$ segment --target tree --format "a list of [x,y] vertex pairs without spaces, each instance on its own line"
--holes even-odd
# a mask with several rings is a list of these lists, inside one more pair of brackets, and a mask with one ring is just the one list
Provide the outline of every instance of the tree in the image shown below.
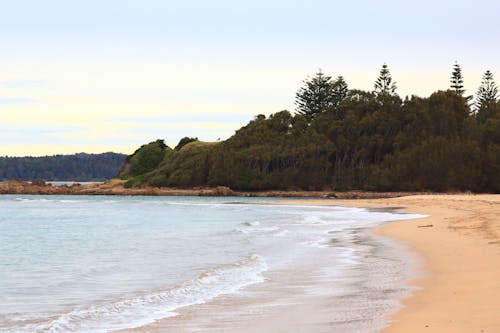
[[478,111],[489,107],[497,101],[498,88],[495,82],[494,83],[493,73],[488,70],[484,73],[481,84],[477,92],[476,110]]
[[463,83],[463,77],[461,68],[457,61],[455,62],[450,80],[451,84],[450,88],[456,92],[460,96],[464,97],[467,102],[471,101],[474,97],[470,95],[468,96],[464,96],[465,91]]
[[463,95],[463,77],[458,63],[452,78],[453,90],[439,91],[426,98],[412,96],[403,102],[395,92],[396,87],[385,63],[373,91],[349,90],[343,78],[331,79],[320,72],[306,83],[297,95],[297,104],[304,108],[294,116],[285,110],[268,116],[258,115],[246,125],[236,131],[234,135],[220,143],[192,143],[179,150],[146,146],[129,158],[128,166],[147,167],[144,174],[128,174],[130,187],[143,185],[191,187],[196,186],[227,186],[236,190],[302,189],[307,190],[343,190],[356,189],[381,191],[420,190],[446,191],[451,190],[500,191],[500,104],[491,72],[484,76],[482,88],[478,91],[485,105],[476,115],[472,115],[467,100]]
[[335,105],[335,96],[332,82],[331,81],[331,77],[324,75],[320,70],[312,79],[303,81],[305,85],[296,93],[296,98],[295,103],[297,107],[296,109],[297,113],[301,114],[307,117],[308,120],[311,120],[320,113],[328,110]]
[[463,96],[464,92],[465,92],[463,84],[463,77],[461,68],[457,61],[455,62],[450,80],[451,84],[450,88],[455,91],[455,92],[461,96]]
[[157,167],[164,158],[166,149],[170,149],[165,144],[163,140],[156,140],[156,141],[146,144],[142,146],[133,153],[129,158],[129,166],[124,167],[123,171],[133,176],[136,176],[144,174],[153,170]]
[[387,64],[384,63],[380,71],[379,77],[377,79],[374,86],[375,86],[375,93],[378,95],[394,95],[397,88],[396,83],[397,82],[392,82],[392,77],[388,68]]
[[333,106],[330,110],[334,115],[335,119],[342,119],[344,115],[340,106],[342,102],[348,98],[349,91],[347,83],[342,76],[338,76],[336,80],[332,83],[333,95],[334,97]]
[[182,138],[174,149],[174,150],[178,151],[179,150],[184,146],[189,143],[199,141],[197,137],[187,137],[187,136]]
[[349,91],[347,82],[344,80],[343,76],[338,76],[336,80],[333,82],[332,86],[335,106],[337,106],[347,97],[348,91]]
[[32,180],[61,181],[69,180],[78,181],[99,181],[113,178],[117,175],[121,167],[125,161],[126,155],[113,153],[93,154],[78,153],[71,155],[59,155],[39,157],[0,157],[0,180],[16,179],[34,181]]

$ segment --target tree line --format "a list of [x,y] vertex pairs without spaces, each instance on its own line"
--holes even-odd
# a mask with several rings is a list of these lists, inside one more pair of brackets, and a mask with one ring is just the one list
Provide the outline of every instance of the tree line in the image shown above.
[[104,181],[116,177],[127,156],[125,154],[110,153],[99,154],[88,154],[82,153],[70,155],[59,155],[39,157],[0,157],[0,180],[8,180],[13,179],[30,181],[33,180],[58,181]]
[[[157,158],[142,172],[135,173],[123,172],[121,178],[129,178],[129,186],[147,185],[188,187],[222,185],[241,190],[296,189],[310,190],[314,189],[337,190],[361,189],[368,190],[432,190],[437,191],[468,190],[482,192],[500,192],[500,103],[498,99],[498,89],[491,71],[486,71],[474,99],[466,94],[461,67],[457,63],[453,66],[448,89],[435,92],[428,97],[411,96],[403,99],[397,93],[397,86],[387,65],[383,65],[371,91],[350,89],[342,75],[334,78],[321,72],[306,80],[295,96],[296,114],[283,110],[269,116],[259,115],[225,141],[213,145],[185,138],[181,149],[173,149],[156,143]],[[129,167],[138,162],[139,149],[129,160]]]

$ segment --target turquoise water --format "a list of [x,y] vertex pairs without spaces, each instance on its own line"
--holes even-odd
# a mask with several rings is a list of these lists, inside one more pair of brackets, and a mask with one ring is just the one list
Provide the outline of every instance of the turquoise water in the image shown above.
[[351,237],[354,230],[376,226],[384,221],[405,219],[412,216],[382,212],[371,212],[356,208],[299,206],[286,206],[286,200],[281,200],[282,205],[255,204],[267,200],[260,198],[139,197],[114,196],[32,196],[0,195],[0,332],[106,332],[110,330],[141,326],[159,319],[174,316],[178,309],[206,302],[221,295],[236,293],[253,284],[265,283],[267,271],[292,267],[301,261],[325,252],[339,260],[333,269],[337,275],[357,261],[356,253],[344,245],[337,248],[330,246],[333,237],[338,240]]

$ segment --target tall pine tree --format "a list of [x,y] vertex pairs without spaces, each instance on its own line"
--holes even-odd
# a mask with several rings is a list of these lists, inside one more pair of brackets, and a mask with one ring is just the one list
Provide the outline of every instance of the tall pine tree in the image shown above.
[[348,85],[343,76],[338,76],[336,80],[332,83],[334,97],[336,106],[337,105],[341,103],[340,102],[346,98],[348,93]]
[[484,73],[481,84],[477,92],[476,110],[480,110],[486,108],[487,108],[497,101],[498,89],[497,85],[494,81],[493,74],[489,69]]
[[450,88],[455,91],[455,92],[461,96],[463,96],[464,92],[465,92],[463,84],[463,78],[462,71],[460,65],[456,62],[455,62],[450,80],[451,84]]
[[320,113],[327,111],[336,105],[336,100],[333,87],[330,76],[326,76],[320,70],[312,79],[304,81],[304,85],[296,94],[296,98],[295,103],[297,107],[296,109],[297,113],[304,115],[310,120]]
[[396,83],[397,82],[392,82],[392,77],[388,68],[387,64],[384,63],[380,71],[379,77],[377,79],[374,86],[375,93],[380,96],[381,95],[394,95],[397,88]]
[[456,92],[459,95],[465,98],[467,102],[471,101],[474,97],[470,95],[468,96],[464,96],[465,91],[463,83],[464,82],[463,77],[462,70],[458,62],[455,62],[450,80],[451,84],[450,88]]

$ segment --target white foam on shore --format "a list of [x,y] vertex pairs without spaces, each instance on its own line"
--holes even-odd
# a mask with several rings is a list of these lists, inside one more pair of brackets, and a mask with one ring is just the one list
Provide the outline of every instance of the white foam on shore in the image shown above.
[[[278,205],[231,203],[172,202],[153,199],[110,200],[106,198],[105,204],[147,204],[151,213],[169,206],[203,206],[216,211],[239,211],[235,224],[228,224],[217,230],[218,225],[203,225],[209,232],[202,238],[193,238],[192,244],[206,245],[209,251],[212,240],[221,252],[227,251],[231,243],[242,251],[227,261],[234,263],[217,266],[188,281],[180,282],[195,275],[201,270],[195,270],[172,284],[166,283],[159,287],[151,287],[155,292],[131,291],[132,296],[123,293],[115,298],[98,298],[71,308],[63,309],[64,313],[51,313],[51,317],[39,318],[9,316],[8,321],[13,325],[3,330],[0,317],[0,332],[103,332],[144,326],[160,319],[174,316],[182,308],[207,302],[221,295],[233,294],[247,286],[265,282],[263,274],[270,267],[266,275],[278,270],[287,270],[289,276],[293,276],[301,265],[312,265],[316,260],[324,271],[319,271],[321,279],[327,282],[327,290],[335,290],[335,294],[350,290],[359,291],[359,285],[366,282],[366,271],[359,266],[374,267],[373,275],[380,281],[389,277],[396,279],[398,275],[384,274],[384,270],[402,267],[400,263],[390,263],[371,251],[377,246],[359,247],[360,234],[387,221],[410,219],[421,216],[335,206],[293,205],[282,204]],[[93,200],[63,198],[50,198],[50,202],[69,204],[65,209],[75,203],[100,203]],[[350,305],[367,300],[354,297],[345,303],[346,314],[338,315],[339,320],[350,320]],[[313,279],[312,284],[300,288],[318,288],[319,295],[325,290],[318,279]],[[20,197],[13,200],[49,202],[46,198],[35,199]],[[265,217],[250,215],[254,207],[265,208],[266,212],[256,211]],[[85,277],[91,280],[98,271],[89,270]],[[381,301],[380,309],[393,306]],[[378,289],[380,285],[375,286],[367,285],[365,291],[371,288]],[[282,284],[288,288],[286,278]],[[374,310],[373,318],[380,313]],[[186,231],[182,238],[192,233]],[[261,254],[246,257],[250,253]],[[172,229],[177,231],[180,223]],[[265,289],[266,283],[258,285]],[[117,266],[116,271],[125,268]],[[214,266],[213,262],[204,267]],[[374,259],[369,261],[366,257]]]
[[177,309],[192,305],[204,303],[218,296],[237,292],[240,288],[265,281],[261,273],[267,270],[267,264],[260,255],[252,255],[244,260],[228,265],[224,265],[205,272],[195,278],[169,290],[114,302],[95,305],[87,308],[79,309],[63,314],[52,320],[41,324],[13,328],[12,332],[82,332],[95,333],[143,326],[159,319],[174,316]]

